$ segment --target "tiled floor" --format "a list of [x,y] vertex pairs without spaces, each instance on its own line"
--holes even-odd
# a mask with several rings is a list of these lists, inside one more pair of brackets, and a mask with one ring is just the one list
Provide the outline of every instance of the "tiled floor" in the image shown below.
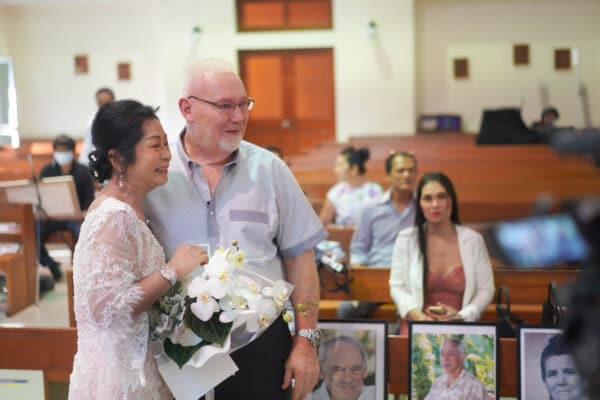
[[[0,326],[33,326],[56,327],[69,327],[68,311],[67,288],[64,276],[61,281],[56,283],[54,289],[44,293],[40,297],[39,304],[30,306],[18,313],[10,317],[6,317],[2,312],[0,315]],[[63,245],[49,245],[48,248],[51,256],[57,261],[61,263],[61,269],[65,270],[71,267],[71,253],[67,247]]]

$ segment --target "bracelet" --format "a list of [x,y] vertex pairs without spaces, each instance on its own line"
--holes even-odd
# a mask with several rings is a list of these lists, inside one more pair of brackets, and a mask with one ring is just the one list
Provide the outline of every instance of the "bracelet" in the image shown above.
[[309,311],[314,308],[318,308],[318,304],[309,301],[305,303],[299,303],[294,305],[294,309],[299,312],[301,316],[305,317],[307,316]]
[[177,281],[177,275],[175,271],[171,268],[168,266],[164,266],[158,269],[158,270],[161,276],[170,283],[170,286],[173,286]]

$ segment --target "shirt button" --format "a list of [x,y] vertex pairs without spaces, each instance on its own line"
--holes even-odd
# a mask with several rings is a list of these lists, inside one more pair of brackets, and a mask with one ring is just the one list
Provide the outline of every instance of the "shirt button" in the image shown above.
[[210,215],[213,216],[214,216],[215,212],[214,214],[214,211],[210,211]]

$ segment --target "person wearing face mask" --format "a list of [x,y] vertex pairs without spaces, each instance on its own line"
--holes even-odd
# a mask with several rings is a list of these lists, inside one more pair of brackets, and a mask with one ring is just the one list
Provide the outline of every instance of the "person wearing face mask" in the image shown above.
[[[85,212],[94,198],[94,188],[91,175],[88,168],[74,160],[75,141],[67,135],[62,134],[55,138],[53,144],[54,160],[43,167],[40,173],[40,178],[55,177],[59,176],[72,175],[79,202],[82,212]],[[58,231],[67,230],[72,232],[76,241],[78,237],[81,224],[81,222],[70,220],[42,220],[39,224],[39,262],[50,269],[55,280],[59,280],[62,276],[59,263],[50,257],[44,243],[46,238],[51,234]]]

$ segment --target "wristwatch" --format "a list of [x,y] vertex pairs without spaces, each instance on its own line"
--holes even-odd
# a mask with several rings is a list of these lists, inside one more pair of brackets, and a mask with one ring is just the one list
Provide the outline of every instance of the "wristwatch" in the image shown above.
[[318,329],[302,329],[298,330],[297,335],[305,338],[309,340],[312,346],[316,348],[319,344],[322,336],[321,331]]
[[158,270],[161,276],[170,283],[171,287],[172,286],[177,282],[177,275],[175,271],[171,268],[167,266],[163,266]]

